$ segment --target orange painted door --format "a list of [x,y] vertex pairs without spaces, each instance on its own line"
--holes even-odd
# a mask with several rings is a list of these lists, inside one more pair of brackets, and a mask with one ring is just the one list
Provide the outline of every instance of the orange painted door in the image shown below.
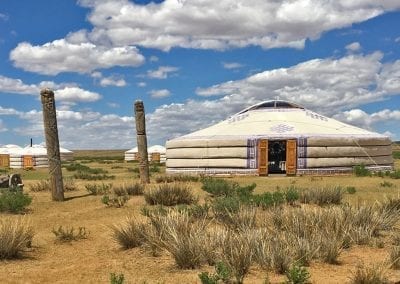
[[9,163],[10,163],[9,159],[9,155],[0,155],[0,167],[9,167]]
[[258,148],[258,172],[260,176],[267,175],[268,175],[268,140],[264,139],[260,140],[259,139]]
[[286,174],[289,175],[294,175],[296,174],[297,164],[297,147],[296,140],[287,140],[286,159]]
[[33,166],[33,157],[31,156],[23,156],[23,164],[24,168],[32,168]]
[[158,162],[159,164],[160,160],[160,153],[151,153],[151,161],[154,162]]

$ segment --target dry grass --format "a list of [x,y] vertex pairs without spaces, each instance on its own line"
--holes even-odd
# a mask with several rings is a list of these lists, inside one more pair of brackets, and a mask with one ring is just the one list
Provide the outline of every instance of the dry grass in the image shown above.
[[127,219],[121,226],[113,225],[111,227],[113,233],[112,236],[115,241],[124,249],[128,249],[136,247],[143,245],[145,241],[145,236],[144,236],[146,229],[146,225],[142,222],[138,222],[135,217],[130,216],[125,218]]
[[30,222],[27,218],[19,217],[21,218],[4,218],[0,219],[0,259],[6,259],[15,258],[21,256],[26,249],[31,246],[32,241],[34,234],[34,230]]
[[[91,182],[76,180],[78,190],[65,193],[68,201],[61,203],[50,202],[50,192],[32,192],[33,201],[28,212],[36,233],[32,249],[25,253],[29,258],[22,261],[3,262],[0,268],[0,281],[6,284],[9,280],[9,275],[13,275],[13,281],[19,283],[30,281],[34,283],[67,283],[86,282],[107,283],[111,272],[124,273],[126,282],[149,283],[199,283],[198,272],[212,270],[207,264],[213,265],[223,259],[223,243],[231,231],[229,226],[222,226],[209,215],[207,221],[212,223],[202,232],[198,232],[199,241],[202,245],[200,268],[185,270],[179,269],[174,257],[164,246],[166,238],[166,231],[151,224],[151,218],[147,219],[150,225],[145,226],[146,237],[142,248],[150,248],[150,252],[144,249],[120,250],[121,245],[113,239],[113,235],[106,228],[116,224],[122,228],[124,217],[130,215],[135,219],[140,218],[140,208],[146,204],[143,196],[134,196],[120,209],[108,208],[101,204],[98,196],[86,195],[85,186]],[[305,236],[301,236],[301,230],[293,228],[291,233],[278,231],[270,218],[269,211],[256,210],[256,224],[233,230],[237,236],[248,235],[253,252],[249,273],[244,278],[244,283],[262,283],[267,272],[272,283],[282,283],[285,279],[283,274],[274,274],[273,263],[277,268],[281,262],[282,273],[296,260],[304,260],[309,267],[312,283],[343,283],[348,282],[356,263],[362,260],[367,264],[384,261],[393,246],[387,245],[383,248],[378,248],[367,245],[351,246],[356,242],[345,238],[336,258],[338,264],[332,265],[325,262],[323,253],[315,250],[314,245],[308,235],[312,224],[318,228],[323,221],[332,223],[332,219],[323,214],[323,210],[335,215],[331,206],[318,207],[314,205],[302,204],[301,209],[308,213],[316,210],[320,213],[315,215],[307,224]],[[400,181],[389,179],[395,186],[383,189],[378,185],[387,178],[372,177],[358,178],[349,176],[316,178],[304,177],[270,177],[266,178],[250,177],[234,177],[229,179],[242,185],[257,183],[256,194],[275,191],[277,186],[284,188],[294,185],[298,188],[317,188],[340,186],[344,188],[350,185],[357,187],[356,194],[343,194],[342,203],[350,203],[353,209],[350,215],[353,219],[358,203],[374,207],[372,233],[372,244],[378,239],[386,244],[391,242],[388,236],[393,228],[390,210],[381,210],[382,206],[375,201],[382,203],[388,198],[396,199],[399,193]],[[54,246],[54,236],[49,229],[59,225],[61,219],[68,219],[71,226],[85,226],[91,233],[90,242],[76,242],[66,246]],[[133,165],[113,161],[111,165],[93,161],[89,165],[94,168],[103,168],[116,177],[113,187],[125,184],[132,184],[138,181],[136,176],[126,170]],[[22,171],[23,180],[27,187],[42,177],[47,177],[47,170],[39,170],[26,172]],[[195,196],[199,196],[199,204],[203,204],[209,194],[202,191],[200,182],[191,182],[191,193]],[[400,279],[400,270],[390,269],[386,271],[388,279],[393,282]],[[196,224],[196,218],[190,217],[188,224]],[[284,210],[299,210],[285,205]],[[329,227],[341,231],[337,224]],[[303,219],[299,215],[297,222],[301,224]],[[330,254],[335,258],[335,246]],[[155,186],[155,175],[152,179],[152,186]],[[66,178],[72,174],[65,171]],[[343,210],[335,205],[335,210]],[[330,251],[324,247],[323,252]],[[264,264],[262,268],[257,264]]]

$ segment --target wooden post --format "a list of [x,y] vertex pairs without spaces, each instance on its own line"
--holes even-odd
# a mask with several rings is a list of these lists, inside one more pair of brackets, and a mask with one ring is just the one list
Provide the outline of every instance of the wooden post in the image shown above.
[[145,116],[144,105],[142,101],[137,100],[134,105],[135,118],[136,126],[137,138],[137,142],[139,157],[139,170],[141,183],[145,184],[150,183],[149,174],[148,152],[147,149],[147,140],[145,124]]
[[52,197],[53,201],[64,201],[64,193],[62,171],[61,166],[60,151],[58,133],[54,92],[49,89],[42,89],[40,93],[43,111],[43,116],[45,135],[47,152],[49,163],[50,182]]

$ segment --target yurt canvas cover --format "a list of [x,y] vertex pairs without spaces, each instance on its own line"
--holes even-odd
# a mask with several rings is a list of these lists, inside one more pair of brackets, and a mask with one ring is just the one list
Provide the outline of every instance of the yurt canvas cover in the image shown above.
[[393,165],[391,141],[389,137],[346,124],[319,114],[295,104],[289,102],[276,100],[263,102],[250,107],[217,124],[181,137],[166,142],[167,173],[245,174],[266,175],[273,173],[288,174],[329,174],[347,172],[351,171],[354,166],[363,164],[373,170],[391,170]]

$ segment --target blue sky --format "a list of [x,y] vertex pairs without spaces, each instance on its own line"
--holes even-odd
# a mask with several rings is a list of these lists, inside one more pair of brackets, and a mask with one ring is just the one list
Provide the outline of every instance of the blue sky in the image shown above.
[[126,149],[136,146],[132,103],[140,98],[145,104],[149,145],[164,144],[166,140],[197,130],[219,121],[257,102],[277,98],[293,101],[315,111],[351,124],[391,136],[393,140],[400,140],[400,2],[395,0],[378,1],[256,0],[237,1],[189,0],[143,1],[113,0],[56,0],[0,0],[0,144],[27,145],[32,137],[35,143],[44,142],[41,106],[39,93],[41,88],[48,87],[55,91],[60,141],[62,146],[71,149]]

